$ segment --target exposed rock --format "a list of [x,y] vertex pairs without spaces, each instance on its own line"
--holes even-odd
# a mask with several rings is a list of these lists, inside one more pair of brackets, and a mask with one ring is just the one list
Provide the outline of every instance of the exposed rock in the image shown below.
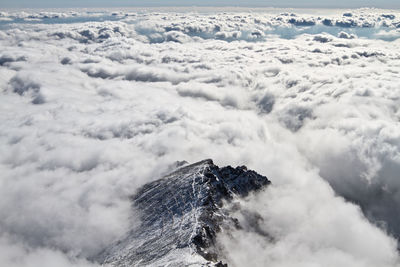
[[212,163],[210,159],[182,167],[161,179],[145,185],[132,198],[133,208],[141,213],[141,225],[132,229],[120,240],[101,253],[98,259],[102,263],[120,267],[126,266],[228,266],[221,261],[221,254],[215,244],[215,237],[223,226],[229,226],[238,227],[236,219],[230,217],[227,211],[223,209],[223,200],[231,200],[234,196],[244,197],[252,191],[256,191],[271,183],[266,177],[248,169],[244,166],[233,168],[229,166],[220,168]]

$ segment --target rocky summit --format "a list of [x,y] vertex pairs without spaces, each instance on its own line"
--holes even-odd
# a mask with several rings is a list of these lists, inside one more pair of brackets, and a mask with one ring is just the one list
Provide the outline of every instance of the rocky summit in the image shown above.
[[266,177],[248,169],[244,166],[234,168],[230,166],[220,168],[214,164],[212,160],[208,159],[192,164],[181,167],[163,178],[147,184],[140,189],[132,198],[133,209],[139,212],[141,219],[140,225],[133,226],[131,230],[121,239],[102,252],[98,259],[103,264],[119,267],[136,266],[228,266],[220,260],[224,257],[215,244],[216,234],[225,226],[240,227],[237,221],[229,215],[229,211],[223,208],[224,201],[229,201],[236,197],[243,197],[268,185],[270,181]]

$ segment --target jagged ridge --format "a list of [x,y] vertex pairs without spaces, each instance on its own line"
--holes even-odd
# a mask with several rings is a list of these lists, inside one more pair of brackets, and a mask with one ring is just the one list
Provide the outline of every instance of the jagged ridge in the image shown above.
[[221,208],[223,199],[232,199],[235,195],[245,197],[249,192],[258,190],[271,183],[266,177],[248,169],[244,166],[233,168],[229,166],[221,168],[213,164],[212,160],[208,159],[181,168],[160,179],[145,185],[132,198],[133,207],[141,212],[141,224],[139,228],[132,229],[125,237],[103,252],[99,258],[101,262],[115,266],[211,266],[217,264],[217,266],[224,266],[221,262],[217,263],[219,259],[218,251],[214,244],[216,235],[223,224],[234,224],[235,220]]

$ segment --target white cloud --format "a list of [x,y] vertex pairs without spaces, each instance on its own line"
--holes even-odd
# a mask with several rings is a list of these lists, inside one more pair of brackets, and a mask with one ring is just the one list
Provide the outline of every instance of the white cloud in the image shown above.
[[[353,205],[346,203],[341,199],[333,196],[333,192],[326,185],[312,179],[313,173],[307,173],[309,181],[297,186],[273,187],[257,196],[241,202],[241,209],[247,211],[236,215],[245,227],[241,230],[233,231],[230,235],[219,235],[219,243],[228,255],[227,261],[233,266],[263,266],[267,264],[271,266],[335,266],[339,265],[350,266],[398,266],[398,256],[396,250],[396,243],[394,239],[390,239],[376,227],[368,223],[363,217],[360,210]],[[298,180],[301,174],[297,172],[295,175]]]
[[[255,233],[253,225],[219,239],[231,252],[227,259],[240,267],[246,262],[256,266],[266,261],[276,266],[338,266],[398,266],[395,242],[389,235],[399,236],[397,208],[400,203],[398,175],[400,167],[399,103],[399,48],[395,26],[398,17],[384,16],[381,10],[358,10],[345,17],[341,14],[278,14],[274,11],[263,12],[191,13],[130,13],[116,21],[51,24],[7,24],[0,30],[0,122],[0,196],[0,266],[32,266],[49,264],[91,266],[87,260],[98,253],[137,221],[137,215],[131,211],[128,198],[139,186],[162,175],[175,160],[195,161],[211,157],[220,165],[245,165],[271,178],[274,186],[262,194],[242,201],[242,205],[261,216]],[[1,13],[0,17],[43,19],[45,15],[72,18],[90,14],[73,12],[29,13]],[[357,26],[345,29],[323,26],[325,18],[332,22],[352,20]],[[364,22],[373,23],[378,28],[360,28]],[[350,204],[334,194],[339,194],[356,204]],[[105,13],[95,13],[92,19],[101,18]],[[251,243],[255,249],[241,253]],[[292,26],[314,22],[315,26]],[[355,205],[360,205],[369,222]],[[387,228],[388,233],[373,224]]]
[[98,266],[85,260],[78,260],[63,253],[59,251],[55,251],[48,248],[34,248],[26,247],[22,244],[17,243],[13,241],[6,237],[0,237],[0,247],[2,251],[0,255],[0,261],[3,265],[13,267],[21,267],[44,266],[49,267],[53,266],[68,267],[72,266],[89,267],[93,267]]

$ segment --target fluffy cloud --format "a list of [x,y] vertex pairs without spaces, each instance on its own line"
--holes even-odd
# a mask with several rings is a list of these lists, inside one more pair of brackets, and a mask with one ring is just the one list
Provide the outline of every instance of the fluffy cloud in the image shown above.
[[[129,197],[140,186],[163,175],[176,160],[195,161],[212,157],[218,165],[245,165],[269,177],[275,185],[259,195],[240,201],[243,208],[236,214],[246,227],[229,235],[220,234],[220,246],[228,252],[227,260],[236,266],[255,265],[291,266],[295,263],[306,266],[398,266],[395,238],[400,236],[398,211],[400,158],[398,67],[400,56],[397,23],[398,13],[378,10],[359,10],[319,15],[280,13],[269,10],[261,12],[159,13],[143,12],[89,13],[59,12],[1,12],[0,17],[6,19],[0,30],[0,85],[1,91],[0,126],[0,196],[0,264],[9,266],[64,265],[92,266],[89,260],[139,220],[139,215],[130,209]],[[19,19],[38,19],[43,23],[14,23]],[[61,24],[50,23],[62,19]],[[254,250],[246,249],[251,243]]]
[[236,216],[244,227],[240,230],[231,231],[227,234],[219,236],[219,244],[227,257],[226,261],[233,266],[263,266],[267,263],[271,266],[334,266],[340,265],[365,267],[370,266],[398,266],[398,256],[396,250],[396,241],[389,238],[376,227],[367,222],[358,208],[334,196],[328,186],[321,183],[317,179],[313,180],[313,173],[307,173],[307,179],[301,178],[302,173],[296,172],[296,179],[302,179],[303,184],[273,187],[267,191],[235,204]]

